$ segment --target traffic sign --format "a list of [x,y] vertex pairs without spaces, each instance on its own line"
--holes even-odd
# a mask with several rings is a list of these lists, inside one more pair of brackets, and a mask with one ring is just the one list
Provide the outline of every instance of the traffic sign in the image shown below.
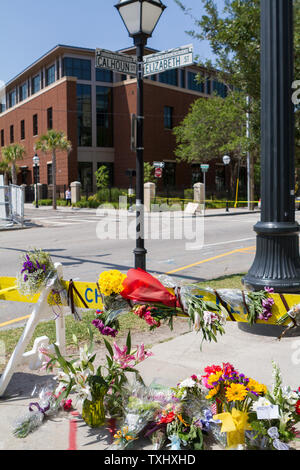
[[165,71],[194,64],[193,63],[193,46],[192,44],[184,46],[177,48],[154,54],[148,55],[143,58],[144,66],[144,76],[148,76],[160,73]]
[[165,166],[165,162],[153,162],[154,169],[155,168],[162,168],[162,170]]
[[124,74],[132,75],[137,76],[137,61],[136,56],[132,56],[125,54],[117,53],[103,49],[96,49],[96,68],[100,68],[105,69]]
[[208,164],[201,164],[201,169],[203,173],[208,172],[210,165]]
[[155,177],[157,178],[161,178],[163,174],[163,169],[161,168],[155,168]]

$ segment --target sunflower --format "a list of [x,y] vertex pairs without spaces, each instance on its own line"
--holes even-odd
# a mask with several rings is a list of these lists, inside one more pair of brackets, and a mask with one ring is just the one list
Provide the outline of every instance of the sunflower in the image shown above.
[[207,381],[208,385],[212,386],[216,386],[223,374],[223,371],[218,371],[215,373],[210,375]]
[[249,391],[254,392],[260,394],[266,394],[267,390],[267,387],[263,384],[258,383],[258,382],[253,379],[250,378],[248,383],[247,385],[247,389],[249,389]]
[[220,387],[218,384],[218,386],[210,390],[208,394],[205,398],[207,399],[211,399],[212,398],[219,392]]
[[245,386],[241,384],[235,384],[233,383],[227,388],[226,393],[226,397],[229,402],[232,401],[240,401],[244,400],[247,395],[248,392]]

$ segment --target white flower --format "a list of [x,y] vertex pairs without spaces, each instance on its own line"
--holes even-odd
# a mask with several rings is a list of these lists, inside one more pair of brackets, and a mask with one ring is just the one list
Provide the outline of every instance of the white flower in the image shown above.
[[257,401],[253,402],[252,407],[253,411],[255,411],[256,412],[259,407],[266,407],[271,406],[271,402],[265,398],[264,397],[260,397]]
[[180,383],[179,388],[192,388],[196,386],[196,382],[191,378],[189,378]]

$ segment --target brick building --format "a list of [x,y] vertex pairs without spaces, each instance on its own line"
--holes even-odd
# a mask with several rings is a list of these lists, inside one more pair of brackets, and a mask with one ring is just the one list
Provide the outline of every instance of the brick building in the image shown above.
[[[4,97],[0,110],[0,148],[13,143],[22,143],[26,149],[26,156],[19,164],[18,184],[33,184],[33,165],[34,145],[37,138],[51,128],[64,131],[72,144],[72,150],[69,155],[63,153],[57,155],[57,185],[68,185],[73,181],[81,181],[84,193],[96,191],[95,172],[99,166],[105,164],[109,170],[111,186],[126,188],[130,185],[126,170],[135,168],[135,153],[130,150],[131,126],[131,115],[136,113],[136,78],[95,68],[95,50],[89,49],[58,45],[43,56],[6,84]],[[200,97],[207,98],[216,90],[221,96],[226,96],[226,87],[216,80],[206,79],[201,85],[195,80],[200,67],[189,66],[154,75],[144,80],[144,107],[145,111],[144,132],[144,160],[150,162],[165,161],[163,176],[159,184],[160,188],[191,188],[193,184],[201,179],[199,164],[191,165],[176,162],[174,151],[176,141],[171,129],[180,123],[187,113],[192,102]],[[51,155],[44,155],[38,152],[40,159],[38,181],[45,185],[51,185],[52,180]],[[224,167],[221,162],[213,166],[207,177],[208,185],[217,186],[221,189],[224,184]],[[132,54],[136,51],[133,47],[120,52]],[[147,48],[145,53],[154,53],[153,49]]]

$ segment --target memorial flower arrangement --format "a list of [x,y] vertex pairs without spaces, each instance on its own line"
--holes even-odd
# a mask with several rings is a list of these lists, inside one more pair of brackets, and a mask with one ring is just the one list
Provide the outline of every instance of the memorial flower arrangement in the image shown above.
[[281,372],[277,364],[273,362],[273,388],[267,392],[263,398],[262,397],[253,403],[251,411],[249,414],[249,420],[253,432],[249,440],[249,446],[255,447],[255,438],[259,437],[263,438],[264,446],[271,449],[284,450],[289,450],[287,443],[294,440],[297,436],[295,425],[300,422],[300,387],[296,390],[283,386]]
[[269,297],[269,294],[274,293],[274,289],[266,287],[263,291],[251,292],[247,292],[248,308],[248,323],[252,325],[258,320],[262,320],[267,321],[272,317],[272,307],[274,304],[274,299],[271,297]]
[[32,296],[41,292],[47,285],[51,279],[55,279],[57,275],[54,265],[49,254],[42,250],[34,249],[21,255],[21,267],[17,275],[17,288],[21,295]]
[[79,357],[68,360],[62,356],[58,347],[54,345],[55,351],[55,355],[49,354],[50,358],[46,366],[50,370],[57,369],[56,379],[58,383],[55,393],[59,395],[59,401],[66,400],[71,393],[75,394],[74,402],[78,405],[82,405],[83,409],[83,417],[91,427],[102,425],[105,421],[106,413],[112,416],[122,416],[124,409],[123,401],[124,402],[126,387],[128,383],[127,373],[134,373],[137,381],[143,383],[142,377],[135,366],[152,355],[152,352],[146,351],[143,344],[139,345],[134,351],[131,346],[131,336],[129,331],[127,338],[126,345],[120,348],[116,342],[112,346],[105,338],[104,341],[108,354],[106,356],[106,364],[99,365],[97,368],[94,364],[96,357],[94,350],[93,332],[89,327],[90,337],[90,345],[79,346],[76,336],[73,337],[74,343],[77,347],[79,351]]

